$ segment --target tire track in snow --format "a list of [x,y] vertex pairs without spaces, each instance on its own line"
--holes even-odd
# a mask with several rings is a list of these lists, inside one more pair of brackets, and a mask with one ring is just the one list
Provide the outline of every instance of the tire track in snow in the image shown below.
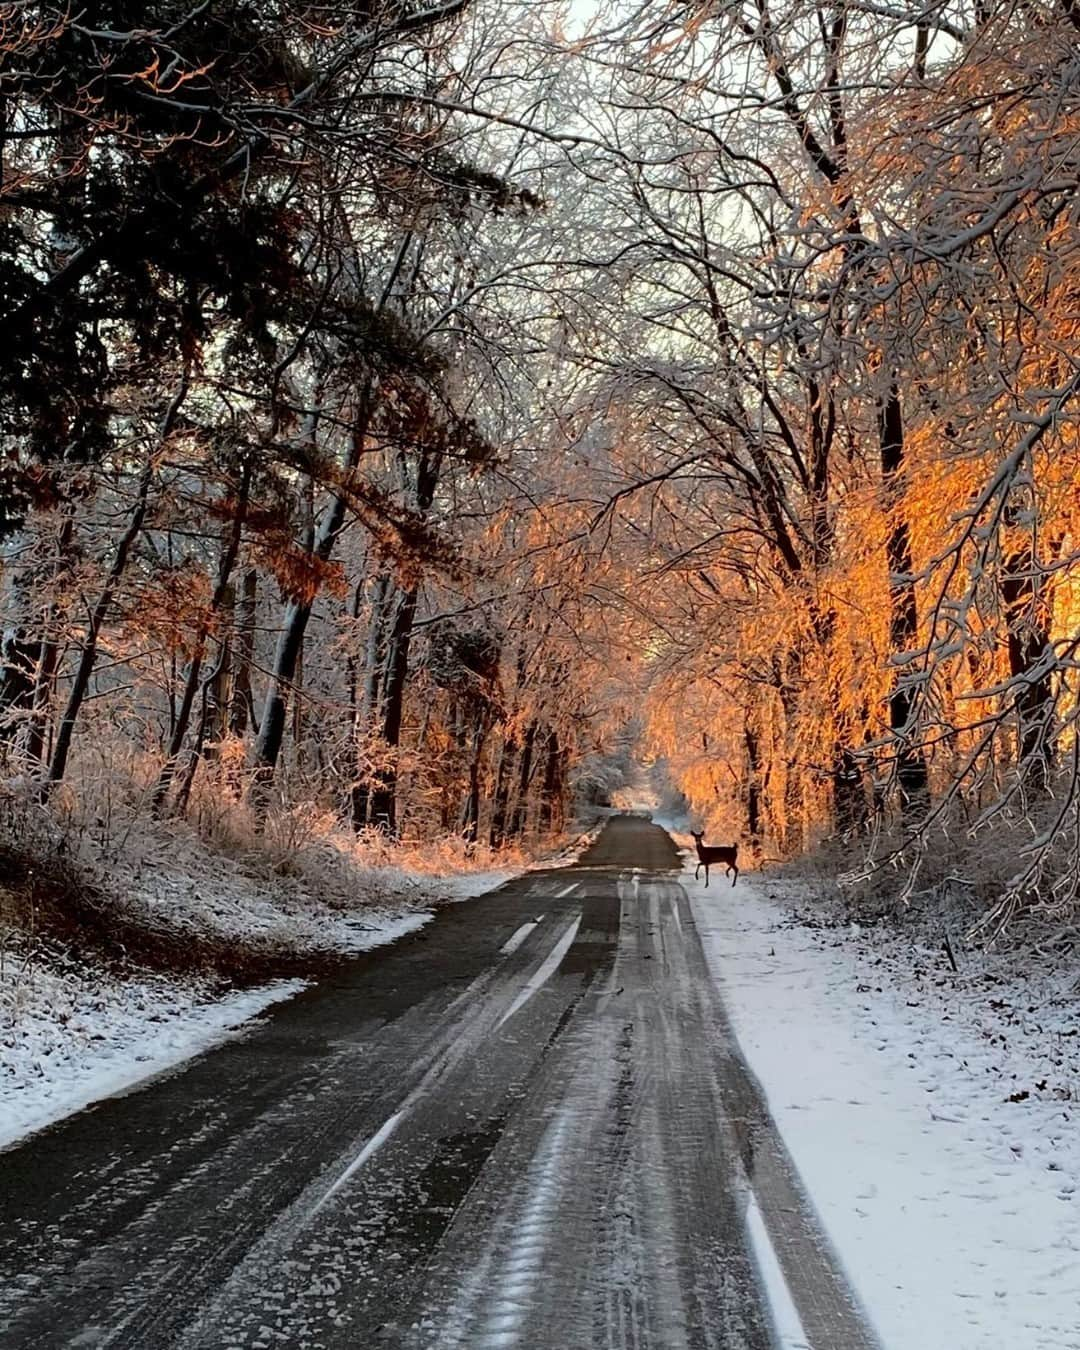
[[571,923],[540,966],[528,980],[511,1005],[501,1016],[495,1027],[496,1032],[534,997],[556,972],[573,944],[581,923],[581,915],[578,915]]
[[[611,874],[586,897],[576,940],[565,956],[563,972],[592,968],[594,982],[570,1012],[565,1032],[496,1146],[472,1194],[448,1230],[428,1274],[423,1308],[400,1344],[410,1350],[714,1350],[768,1350],[769,1339],[750,1249],[739,1219],[746,1189],[733,1190],[738,1161],[723,1155],[706,1038],[676,952],[666,952],[663,930],[677,943],[669,893],[643,876]],[[606,953],[607,971],[596,965],[599,952]]]

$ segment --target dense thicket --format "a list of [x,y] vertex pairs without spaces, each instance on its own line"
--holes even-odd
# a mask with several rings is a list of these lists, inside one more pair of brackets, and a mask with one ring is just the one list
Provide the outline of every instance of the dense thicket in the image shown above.
[[317,800],[347,813],[355,825],[397,829],[403,775],[415,824],[479,833],[481,766],[498,759],[503,804],[483,825],[503,838],[561,817],[573,698],[553,718],[545,686],[566,667],[532,609],[539,638],[528,643],[491,561],[514,533],[506,422],[497,415],[507,379],[493,369],[508,325],[497,294],[504,254],[539,208],[538,173],[520,172],[521,141],[476,138],[441,107],[486,76],[487,47],[459,22],[465,3],[390,3],[358,6],[210,5],[3,6],[3,132],[0,431],[5,448],[5,626],[0,711],[8,765],[52,795],[61,783],[86,799],[102,768],[127,776],[126,792],[157,812],[187,808],[197,781],[255,802]]

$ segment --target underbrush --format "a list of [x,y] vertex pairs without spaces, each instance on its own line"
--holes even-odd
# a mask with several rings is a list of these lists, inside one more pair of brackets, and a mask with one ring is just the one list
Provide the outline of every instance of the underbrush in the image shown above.
[[292,805],[275,798],[256,811],[248,794],[240,797],[212,782],[199,785],[187,818],[154,818],[136,779],[129,776],[119,788],[115,780],[62,790],[46,808],[28,789],[0,788],[0,954],[51,949],[121,969],[193,973],[243,985],[282,975],[310,974],[321,965],[372,945],[371,935],[407,915],[459,895],[475,873],[512,873],[528,861],[521,851],[494,852],[457,837],[391,840],[375,829],[357,834],[341,825],[334,813],[314,804]]
[[[1022,815],[1001,814],[992,824],[973,831],[962,818],[943,818],[915,838],[897,822],[870,836],[822,842],[803,857],[774,871],[779,880],[796,882],[816,896],[822,918],[830,914],[837,922],[888,923],[957,948],[996,947],[1062,952],[1080,948],[1080,919],[1069,875],[1077,866],[1063,838],[1054,850],[1046,848],[1046,817],[1056,809],[1049,802]],[[1030,857],[1040,849],[1041,870],[1034,881],[1022,886]]]

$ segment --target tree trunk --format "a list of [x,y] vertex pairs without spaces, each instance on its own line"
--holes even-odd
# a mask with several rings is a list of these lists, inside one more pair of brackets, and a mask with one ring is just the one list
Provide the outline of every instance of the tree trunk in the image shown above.
[[[418,587],[414,585],[400,594],[393,627],[388,642],[382,694],[382,738],[389,759],[372,789],[370,803],[370,821],[394,836],[398,830],[398,760],[405,693],[408,681],[410,646],[418,599]],[[432,506],[442,464],[442,453],[424,451],[417,462],[414,493],[417,513],[423,519]]]
[[176,808],[179,814],[186,814],[197,769],[202,757],[208,730],[215,715],[220,715],[220,708],[215,708],[211,691],[220,684],[228,658],[228,643],[224,641],[214,668],[203,682],[199,717],[194,742],[182,775],[176,796]]
[[489,841],[491,848],[500,848],[506,840],[509,817],[510,795],[516,756],[518,752],[518,747],[514,739],[504,737],[501,744],[495,778],[495,787]]
[[[278,643],[254,754],[256,778],[265,784],[273,780],[283,742],[290,693],[296,678],[307,626],[313,607],[310,601],[291,601],[287,607]],[[313,542],[312,555],[322,562],[328,561],[345,522],[346,502],[343,494],[334,493]],[[354,470],[362,452],[371,411],[366,394],[357,411],[342,469],[345,477]]]
[[763,764],[761,752],[760,736],[751,723],[748,713],[744,722],[744,741],[746,750],[747,778],[747,830],[753,855],[759,858],[761,853],[762,819],[762,782]]
[[858,758],[848,747],[838,740],[834,748],[833,788],[835,821],[838,832],[843,836],[859,829],[866,823],[869,809],[862,767]]
[[[75,725],[89,686],[96,660],[100,633],[112,604],[117,586],[126,566],[131,549],[142,528],[147,511],[154,459],[149,458],[140,477],[135,507],[126,530],[118,543],[115,555],[101,592],[91,614],[80,660],[76,669],[67,704],[58,731],[47,781],[42,786],[42,799],[46,799],[55,786],[63,780],[67,767]],[[168,433],[182,397],[182,393],[177,396],[167,418],[162,441]]]
[[[901,507],[902,489],[900,479],[904,458],[904,430],[899,390],[893,385],[880,411],[879,424],[882,477],[886,508],[892,516],[886,546],[890,594],[890,651],[895,656],[914,649],[918,640],[916,597],[909,529]],[[902,677],[896,680],[889,698],[889,720],[895,748],[895,772],[901,795],[902,810],[906,816],[925,808],[928,791],[928,773],[926,761],[914,724],[915,702],[911,689]]]
[[288,605],[276,648],[270,683],[268,688],[254,754],[257,778],[265,782],[272,781],[281,752],[287,717],[288,699],[312,608],[311,604],[294,601]]
[[383,689],[381,738],[388,755],[388,761],[380,770],[371,794],[370,809],[371,822],[391,835],[396,835],[398,827],[397,790],[398,769],[397,762],[409,665],[409,651],[419,592],[415,586],[400,594],[397,611],[388,644],[386,670]]
[[798,729],[799,696],[802,678],[800,654],[793,651],[774,659],[774,671],[784,719],[783,749],[784,765],[782,848],[785,857],[792,858],[799,856],[804,849],[804,786],[802,768],[799,760]]
[[232,571],[239,552],[245,521],[251,470],[245,465],[236,510],[219,564],[217,581],[211,600],[209,613],[201,623],[195,649],[186,675],[184,689],[173,728],[166,759],[162,767],[152,800],[152,809],[156,815],[160,810],[170,789],[187,734],[191,714],[200,685],[200,677],[211,621],[217,616],[230,589]]
[[1018,743],[1018,764],[1029,785],[1037,792],[1049,791],[1054,759],[1054,704],[1052,648],[1050,638],[1050,608],[1045,577],[1038,563],[1031,541],[1025,547],[1012,550],[1004,560],[1001,588],[1008,628],[1007,640],[1010,677],[1017,682],[1015,705],[1019,720]]
[[556,732],[551,729],[546,748],[545,772],[541,798],[540,825],[542,833],[556,833],[561,830],[564,822],[564,804],[566,757]]
[[257,600],[258,574],[256,568],[248,568],[244,574],[240,599],[235,614],[235,645],[234,668],[228,715],[228,730],[233,737],[242,738],[255,721],[251,675],[254,653]]
[[50,729],[55,680],[60,657],[60,646],[56,630],[59,620],[56,592],[63,574],[68,570],[70,562],[69,552],[75,531],[74,504],[68,501],[57,537],[55,562],[52,571],[49,602],[39,646],[39,657],[35,674],[31,713],[27,735],[26,749],[28,757],[42,767],[46,761],[46,746]]
[[207,757],[217,759],[220,755],[220,744],[228,736],[228,722],[232,657],[232,616],[235,606],[235,588],[231,585],[227,588],[221,604],[223,620],[218,659],[207,682],[207,724],[206,729]]
[[469,762],[469,786],[462,814],[462,832],[469,843],[476,843],[479,836],[479,830],[481,799],[481,772],[484,750],[490,725],[486,707],[479,707],[475,711]]
[[525,732],[519,759],[517,794],[510,822],[509,833],[514,838],[524,837],[528,824],[529,794],[533,770],[533,760],[538,727],[536,721],[530,721]]
[[370,620],[365,650],[364,682],[354,720],[354,741],[356,748],[356,779],[351,792],[351,811],[354,830],[359,831],[370,822],[372,784],[366,774],[361,777],[359,756],[363,738],[370,734],[379,711],[386,660],[387,625],[393,593],[393,581],[388,573],[380,573],[373,585]]

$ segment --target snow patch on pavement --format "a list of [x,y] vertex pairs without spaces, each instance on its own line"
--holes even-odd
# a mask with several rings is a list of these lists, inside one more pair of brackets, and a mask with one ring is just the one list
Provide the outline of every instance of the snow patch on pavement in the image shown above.
[[764,878],[720,890],[705,887],[683,876],[708,959],[743,1052],[765,1089],[775,1119],[833,1244],[888,1350],[1001,1350],[1076,1350],[1080,1281],[1080,1052],[1076,1001],[1052,981],[1045,990],[986,959],[952,974],[941,954],[885,929],[811,927],[795,920],[777,885]]
[[323,1206],[382,1146],[392,1135],[405,1115],[405,1108],[393,1114],[367,1142],[356,1156],[317,1202],[311,1211],[312,1218]]
[[[304,979],[277,980],[259,987],[222,993],[220,984],[190,973],[176,976],[134,969],[121,973],[77,959],[56,944],[10,933],[0,941],[0,1149],[108,1096],[128,1091],[148,1079],[212,1048],[271,1006],[307,987]],[[353,952],[394,941],[430,922],[431,914],[424,911],[366,916],[353,927],[346,916],[335,916]]]
[[813,1350],[803,1327],[756,1200],[751,1194],[745,1216],[745,1222],[761,1281],[765,1290],[772,1322],[780,1350]]
[[496,1026],[496,1031],[500,1028],[543,987],[556,971],[572,945],[577,934],[581,921],[580,914],[570,924],[548,956],[527,982],[507,1011],[502,1016]]
[[517,951],[542,920],[544,916],[540,915],[536,919],[528,921],[520,926],[503,945],[500,949],[500,955],[509,955]]
[[153,975],[120,981],[55,957],[49,966],[29,961],[14,968],[10,953],[0,969],[0,1149],[105,1097],[131,1090],[145,1080],[215,1046],[273,1004],[296,994],[306,986],[301,980],[281,980],[262,987],[217,997],[206,986]]

